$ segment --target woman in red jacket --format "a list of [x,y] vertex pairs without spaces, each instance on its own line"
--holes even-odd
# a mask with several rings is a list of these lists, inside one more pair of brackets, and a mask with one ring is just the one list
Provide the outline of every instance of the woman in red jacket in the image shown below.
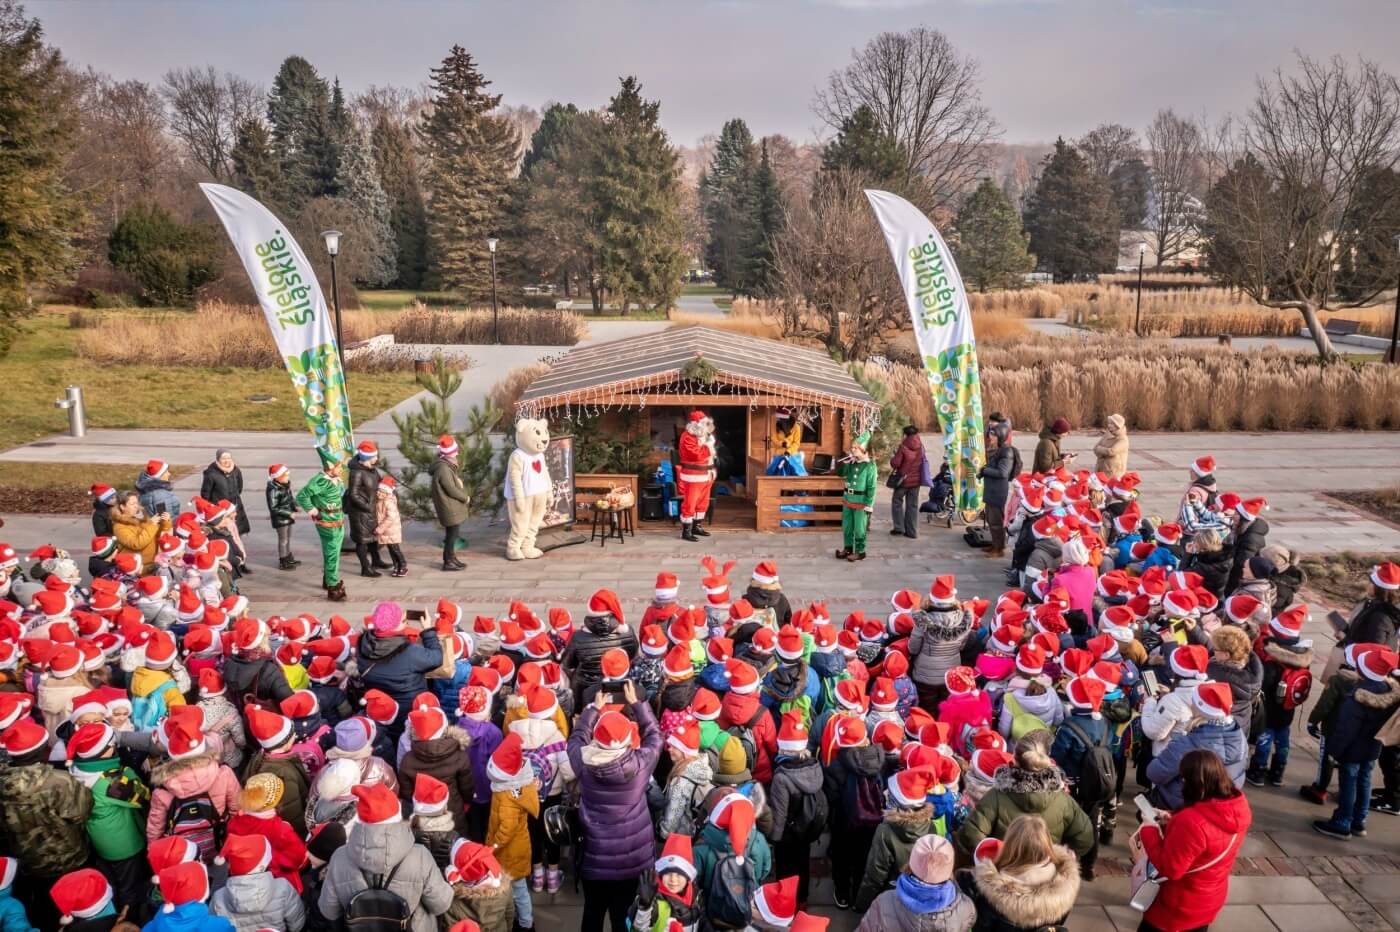
[[1151,863],[1164,878],[1161,891],[1139,925],[1139,932],[1204,932],[1226,902],[1231,868],[1253,819],[1246,798],[1235,786],[1221,759],[1210,750],[1195,750],[1183,756],[1180,769],[1184,782],[1184,807],[1174,813],[1158,813],[1165,826],[1144,825],[1138,838]]

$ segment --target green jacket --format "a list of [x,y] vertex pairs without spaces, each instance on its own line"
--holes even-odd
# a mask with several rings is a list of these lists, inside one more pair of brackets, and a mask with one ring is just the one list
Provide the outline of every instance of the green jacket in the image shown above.
[[[697,883],[702,890],[708,889],[710,876],[715,867],[720,860],[734,853],[726,830],[722,829],[707,821],[693,850],[694,862],[697,872]],[[766,882],[772,866],[770,849],[764,836],[755,829],[751,834],[744,855],[746,864],[751,866],[756,883],[760,885]]]
[[469,516],[470,495],[466,491],[458,468],[446,460],[440,458],[434,462],[431,471],[431,497],[438,523],[445,528],[463,524]]
[[1012,821],[1020,815],[1037,815],[1045,822],[1052,842],[1066,846],[1082,859],[1095,845],[1095,834],[1092,824],[1082,809],[1067,792],[1063,773],[1053,765],[1046,769],[1033,771],[1011,766],[998,770],[992,786],[965,820],[957,835],[958,847],[969,854],[986,837],[1001,838]]
[[9,854],[18,858],[28,873],[43,878],[53,878],[84,866],[89,857],[89,846],[84,826],[93,809],[93,796],[89,789],[69,773],[55,769],[46,762],[0,768],[0,818]]
[[481,932],[511,932],[515,916],[515,908],[509,881],[516,878],[503,878],[503,882],[495,887],[468,887],[463,884],[453,884],[454,899],[444,918],[444,927],[465,919],[473,920],[479,925]]
[[908,864],[914,845],[921,836],[933,833],[941,834],[933,816],[932,806],[927,804],[917,810],[891,810],[886,812],[885,819],[878,827],[867,856],[864,875],[853,906],[857,912],[864,913],[880,893],[891,888],[904,866]]
[[841,465],[841,475],[845,480],[844,501],[850,505],[873,506],[877,485],[877,468],[873,461],[851,462]]
[[279,816],[289,824],[299,837],[306,837],[305,809],[310,782],[305,764],[294,754],[273,757],[266,750],[259,750],[249,760],[244,768],[243,781],[245,785],[250,777],[259,773],[271,773],[283,781],[283,794],[276,808]]
[[333,479],[321,471],[319,471],[310,478],[296,495],[295,499],[298,506],[304,511],[309,512],[315,509],[319,520],[332,522],[342,520],[344,487],[340,481]]
[[149,802],[150,792],[132,769],[123,767],[120,758],[111,758],[76,762],[71,766],[75,776],[84,783],[96,775],[95,782],[90,783],[92,809],[85,826],[95,854],[106,861],[118,861],[138,855],[146,847],[144,806]]

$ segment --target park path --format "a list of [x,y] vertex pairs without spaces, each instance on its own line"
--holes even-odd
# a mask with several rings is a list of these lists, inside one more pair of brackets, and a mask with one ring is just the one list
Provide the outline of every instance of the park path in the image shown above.
[[[1316,345],[1311,339],[1300,337],[1233,337],[1232,346],[1235,350],[1246,351],[1268,348],[1275,348],[1288,352],[1316,354]],[[1044,319],[1028,318],[1023,321],[1032,332],[1056,338],[1086,340],[1095,332],[1068,325],[1063,319]],[[1344,355],[1375,355],[1377,349],[1333,341],[1333,347],[1337,353]],[[1187,346],[1213,346],[1218,343],[1215,337],[1175,337],[1172,342]]]

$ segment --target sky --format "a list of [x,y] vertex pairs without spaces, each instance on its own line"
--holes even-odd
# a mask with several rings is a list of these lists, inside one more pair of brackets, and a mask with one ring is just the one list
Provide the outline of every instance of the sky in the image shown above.
[[675,143],[692,145],[733,117],[743,117],[757,136],[780,132],[800,141],[830,137],[810,109],[814,91],[875,34],[922,25],[941,30],[980,65],[982,96],[1010,142],[1031,143],[1076,136],[1104,121],[1143,127],[1160,107],[1214,119],[1247,106],[1258,76],[1293,64],[1298,49],[1314,57],[1364,55],[1400,75],[1400,0],[572,0],[378,0],[27,0],[26,9],[44,23],[48,38],[72,61],[119,77],[156,82],[171,67],[211,64],[268,85],[283,57],[299,53],[354,93],[372,85],[419,86],[453,43],[467,47],[506,104],[540,107],[550,101],[571,101],[586,107],[605,105],[622,74],[637,74],[648,97],[660,100],[662,121]]

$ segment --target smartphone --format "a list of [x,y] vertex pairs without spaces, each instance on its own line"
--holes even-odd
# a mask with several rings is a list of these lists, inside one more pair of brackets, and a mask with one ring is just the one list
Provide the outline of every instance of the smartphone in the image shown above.
[[1138,809],[1141,815],[1141,819],[1144,824],[1157,824],[1158,819],[1155,807],[1150,802],[1144,794],[1139,794],[1134,798],[1134,802]]
[[1327,620],[1339,635],[1345,633],[1349,624],[1348,620],[1339,611],[1333,610],[1327,614]]
[[426,624],[427,616],[425,611],[421,609],[407,609],[405,612],[405,621],[420,629],[425,628]]
[[1142,672],[1142,679],[1149,696],[1156,697],[1159,686],[1155,672],[1151,670],[1146,670]]

